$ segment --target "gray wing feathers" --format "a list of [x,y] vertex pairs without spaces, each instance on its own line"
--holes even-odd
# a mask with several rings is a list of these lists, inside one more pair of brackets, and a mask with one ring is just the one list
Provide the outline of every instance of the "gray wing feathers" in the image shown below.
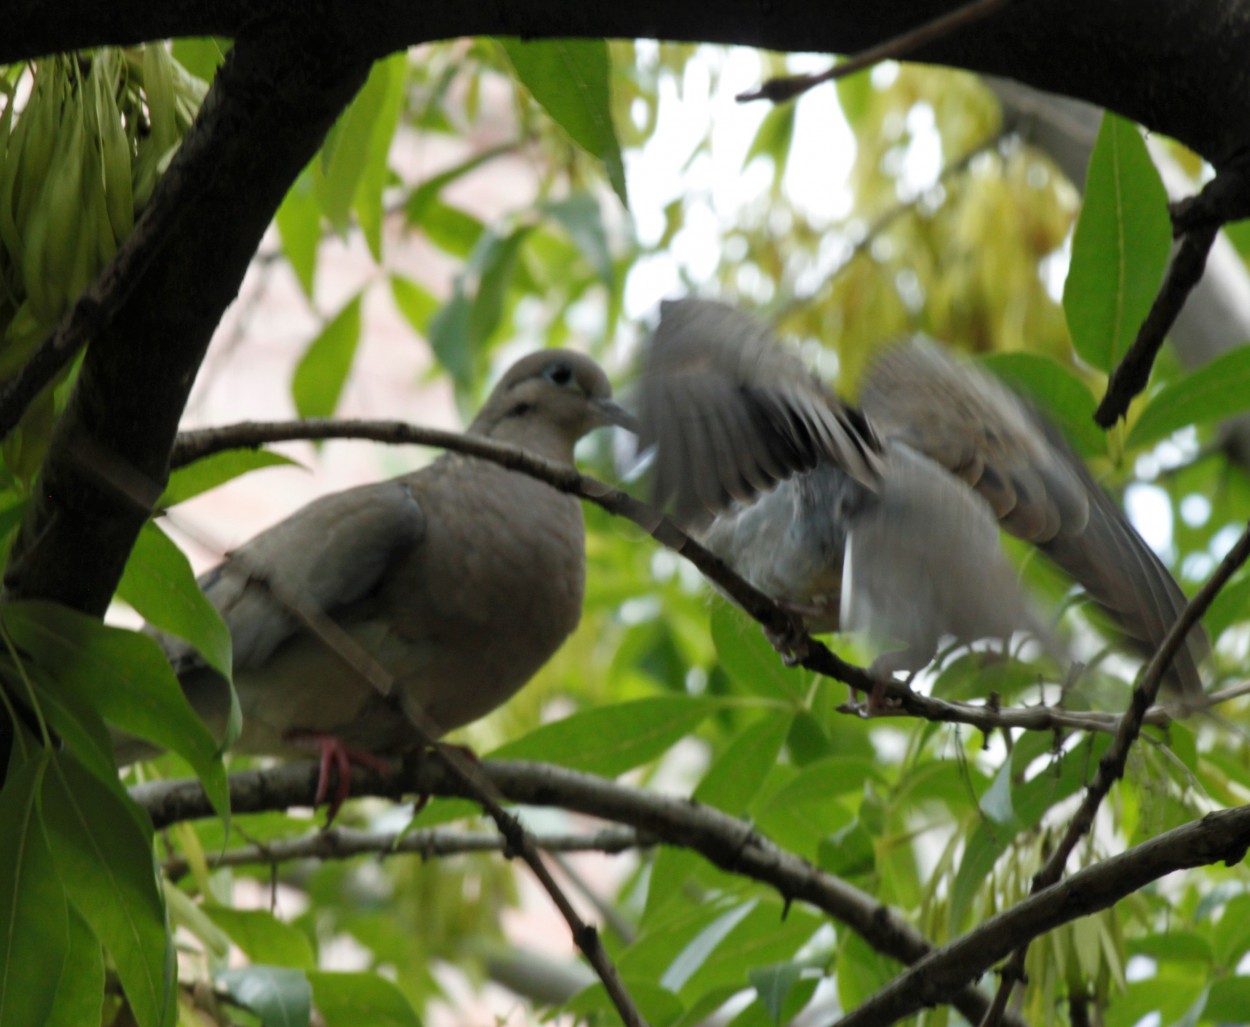
[[703,520],[737,500],[744,502],[796,472],[809,470],[829,458],[868,486],[875,482],[877,439],[864,421],[845,409],[764,326],[730,306],[709,301],[687,299],[663,304],[660,322],[647,349],[643,380],[641,447],[658,445],[653,481],[656,503],[671,503],[676,515],[687,524]]
[[[201,577],[201,588],[226,621],[232,635],[235,671],[250,669],[263,664],[281,644],[299,630],[301,621],[291,606],[329,614],[372,593],[399,555],[418,543],[424,534],[425,516],[409,485],[403,479],[358,487],[321,498],[237,549],[220,566]],[[185,653],[175,666],[181,674],[194,665]]]

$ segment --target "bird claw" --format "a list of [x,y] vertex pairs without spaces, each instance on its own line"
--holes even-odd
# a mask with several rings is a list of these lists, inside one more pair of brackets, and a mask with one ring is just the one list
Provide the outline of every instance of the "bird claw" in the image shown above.
[[[370,768],[387,777],[392,773],[392,768],[385,760],[368,751],[349,749],[336,735],[320,732],[296,730],[288,733],[286,740],[294,745],[314,747],[318,753],[318,780],[314,800],[314,807],[318,807],[329,800],[325,829],[332,825],[350,792],[351,784],[351,764],[356,763]],[[332,771],[336,779],[336,787],[331,797],[330,793],[330,781]]]
[[779,604],[786,616],[786,626],[778,631],[765,626],[764,632],[767,639],[780,656],[785,667],[793,667],[802,664],[811,654],[810,638],[799,614],[789,609],[783,604]]

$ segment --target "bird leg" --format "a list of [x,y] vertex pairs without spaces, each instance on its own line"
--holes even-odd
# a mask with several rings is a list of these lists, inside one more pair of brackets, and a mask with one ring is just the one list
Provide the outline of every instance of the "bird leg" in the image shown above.
[[297,729],[287,733],[286,740],[294,745],[316,749],[319,755],[319,767],[318,782],[313,805],[318,807],[327,800],[332,768],[337,780],[337,786],[329,803],[325,828],[330,828],[350,792],[351,782],[350,766],[354,762],[373,769],[384,776],[390,776],[392,768],[385,760],[368,751],[349,749],[335,734]]
[[774,630],[766,626],[763,630],[767,639],[781,657],[787,668],[801,664],[810,654],[809,637],[804,621],[804,613],[808,612],[806,607],[783,600],[778,600],[777,604],[786,617],[785,627],[780,630]]
[[[405,758],[405,776],[411,778],[413,772],[418,771],[422,763],[435,753],[441,756],[444,761],[454,766],[458,762],[471,764],[474,769],[480,767],[480,760],[470,747],[463,745],[436,741],[427,746],[413,749]],[[414,819],[424,809],[431,799],[431,793],[423,792],[418,794],[414,801],[412,815]]]

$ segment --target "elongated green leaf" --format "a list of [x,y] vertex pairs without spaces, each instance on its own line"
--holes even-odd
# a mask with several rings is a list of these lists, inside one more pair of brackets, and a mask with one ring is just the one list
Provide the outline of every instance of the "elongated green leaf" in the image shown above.
[[68,955],[56,986],[55,1004],[46,1022],[46,1027],[80,1027],[85,1024],[98,1024],[101,1020],[105,983],[105,968],[102,947],[89,925],[76,908],[69,907],[69,946]]
[[1109,112],[1104,117],[1089,167],[1083,206],[1074,234],[1071,262],[1063,303],[1073,342],[1082,359],[1108,373],[1133,340],[1155,297],[1169,253],[1171,236],[1166,194],[1136,126]]
[[751,970],[749,979],[757,994],[761,1003],[775,1025],[781,1023],[782,1011],[793,988],[800,981],[801,967],[794,963],[788,962]]
[[1223,354],[1198,370],[1168,385],[1151,399],[1130,431],[1128,442],[1130,446],[1148,446],[1165,438],[1173,432],[1190,424],[1206,424],[1221,420],[1250,409],[1250,347],[1242,347]]
[[463,278],[456,280],[452,296],[430,320],[427,335],[430,345],[443,368],[449,373],[458,388],[466,388],[471,384],[474,352],[470,347],[469,334],[470,302],[464,290]]
[[264,1027],[306,1027],[310,1023],[312,994],[308,979],[302,970],[261,966],[248,966],[226,970],[216,974],[216,981],[235,1001],[258,1016]]
[[756,908],[756,901],[750,900],[723,913],[699,933],[678,955],[662,976],[660,983],[674,992],[679,992],[689,980],[704,964],[712,954],[724,941]]
[[327,1027],[354,1027],[361,1024],[379,1027],[420,1027],[421,1021],[403,993],[397,986],[380,975],[369,973],[346,973],[310,972],[308,976],[316,1006]]
[[178,752],[192,764],[219,814],[228,815],[228,787],[215,740],[187,702],[156,640],[139,633],[102,625],[93,618],[53,603],[33,600],[6,604],[2,612],[4,627],[21,651],[30,657],[29,668],[41,688],[72,703],[95,710],[118,727]]
[[363,141],[366,147],[364,164],[355,191],[353,207],[374,261],[382,260],[381,234],[384,191],[391,177],[388,159],[403,103],[408,74],[408,59],[406,50],[401,50],[390,57],[376,62],[364,89],[378,89],[380,96],[367,136]]
[[594,197],[587,193],[577,193],[566,200],[545,204],[543,210],[559,222],[582,255],[603,283],[611,288],[616,277],[600,205]]
[[[1005,823],[994,823],[984,819],[978,826],[969,841],[952,890],[951,907],[951,924],[959,926],[974,895],[983,885],[998,858],[1019,832],[1035,826],[1047,810],[1082,787],[1110,742],[1107,737],[1095,737],[1059,757],[1055,765],[1014,789],[1011,796],[1011,811],[1015,814]],[[1012,762],[1018,774],[1031,759],[1045,751],[1046,739],[1025,737],[1013,753]],[[998,813],[1005,812],[1003,803],[997,802],[993,805]]]
[[1106,436],[1093,421],[1096,400],[1089,388],[1072,369],[1049,357],[1027,352],[1001,352],[982,356],[982,361],[993,373],[1031,402],[1060,427],[1065,437],[1083,457],[1106,454]]
[[316,957],[306,933],[277,919],[272,913],[259,910],[240,910],[207,903],[201,909],[215,925],[221,928],[248,958],[255,963],[301,970],[313,970],[316,966]]
[[334,413],[350,370],[359,340],[361,327],[361,298],[358,294],[348,302],[311,343],[297,366],[292,379],[292,395],[300,417],[328,417]]
[[393,275],[389,278],[395,305],[414,330],[424,336],[428,334],[431,321],[439,307],[439,302],[427,289],[412,280],[399,275]]
[[433,202],[447,185],[502,155],[512,152],[517,148],[512,144],[504,144],[479,153],[423,181],[419,187],[413,191],[405,206],[405,213],[409,224],[418,225],[422,223]]
[[666,696],[589,709],[539,728],[491,753],[489,758],[542,760],[606,776],[615,776],[659,756],[724,704],[720,700],[683,696]]
[[171,938],[167,930],[164,905],[152,856],[152,829],[141,829],[135,809],[127,809],[117,795],[86,770],[69,753],[55,753],[41,790],[41,808],[56,869],[71,901],[110,954],[136,1020],[143,1027],[172,1023],[174,1014],[174,988],[176,975]]
[[772,711],[740,732],[707,771],[694,792],[694,798],[736,816],[743,814],[776,763],[781,747],[789,732],[794,717],[788,711]]
[[711,616],[712,637],[721,664],[733,680],[748,693],[779,699],[785,698],[800,699],[806,690],[806,673],[784,665],[780,656],[767,642],[758,624],[727,602],[716,601]]
[[210,490],[251,471],[276,466],[300,466],[298,462],[282,454],[269,450],[236,449],[215,453],[174,471],[156,506],[159,510],[171,507]]
[[52,756],[42,749],[35,758],[11,770],[0,795],[0,1024],[47,1024],[54,1005],[59,977],[70,950],[67,901],[61,881],[54,869],[39,814],[37,799]]
[[612,120],[610,83],[611,63],[606,41],[569,39],[523,41],[501,37],[501,43],[520,81],[553,119],[579,147],[603,163],[609,181],[624,206],[628,204],[620,146]]
[[275,214],[275,220],[284,253],[306,297],[313,298],[318,253],[322,235],[321,225],[322,209],[315,193],[311,174],[306,170],[291,186]]
[[348,226],[348,218],[362,181],[370,171],[370,162],[376,162],[380,150],[383,167],[398,115],[398,99],[395,94],[402,90],[404,54],[375,63],[366,82],[332,130],[323,149],[321,160],[312,166],[316,195],[327,218],[337,232],[345,232]]
[[475,265],[480,268],[480,279],[469,311],[468,324],[468,342],[470,353],[481,352],[500,324],[505,300],[516,267],[520,246],[533,228],[523,225],[502,239],[490,235],[486,244],[475,256]]
[[200,588],[188,559],[154,522],[148,521],[139,533],[116,592],[154,627],[185,640],[195,647],[208,664],[224,677],[229,678],[232,672],[232,641],[228,627]]

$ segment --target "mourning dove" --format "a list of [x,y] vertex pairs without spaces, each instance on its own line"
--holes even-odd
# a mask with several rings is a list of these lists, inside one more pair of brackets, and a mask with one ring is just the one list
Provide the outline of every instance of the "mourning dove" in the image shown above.
[[[757,322],[725,304],[690,299],[666,304],[645,358],[641,445],[656,445],[655,492],[697,536],[754,584],[802,614],[811,630],[860,629],[901,646],[883,653],[872,666],[875,672],[914,671],[929,661],[945,636],[964,643],[1028,630],[1056,649],[1048,629],[1030,604],[999,544],[998,526],[1031,542],[1081,584],[1138,650],[1154,651],[1186,602],[1172,577],[1050,424],[997,380],[920,339],[893,347],[870,369],[859,412],[841,403]],[[1187,703],[1201,704],[1203,696],[1197,665],[1208,651],[1206,637],[1196,628],[1172,666],[1166,684]]]
[[[448,453],[424,469],[384,482],[345,490],[316,500],[239,548],[199,582],[232,633],[234,680],[243,715],[242,733],[233,748],[238,752],[284,756],[306,753],[311,742],[323,751],[322,793],[330,760],[340,769],[340,788],[345,788],[346,759],[399,754],[420,742],[414,723],[434,737],[477,719],[505,702],[553,655],[580,620],[585,570],[583,518],[579,500],[531,477],[483,460]],[[608,377],[588,356],[548,349],[522,358],[506,373],[466,432],[516,446],[550,460],[571,465],[577,440],[597,426],[632,424],[632,416],[612,401]],[[229,708],[228,686],[186,644],[167,639],[167,650],[193,707],[221,737]],[[142,754],[134,744],[118,746],[120,762]],[[369,680],[369,667],[381,668],[381,680]]]

